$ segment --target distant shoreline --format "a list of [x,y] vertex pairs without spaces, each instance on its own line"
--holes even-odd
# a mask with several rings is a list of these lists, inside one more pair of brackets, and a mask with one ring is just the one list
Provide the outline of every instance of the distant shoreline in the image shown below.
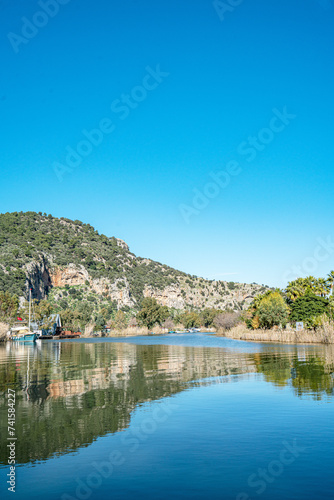
[[[106,335],[102,335],[99,333],[98,335],[86,334],[82,334],[80,338],[83,339],[87,339],[106,338],[104,339],[113,338],[125,338],[137,336],[145,336],[164,335],[168,335],[169,332],[164,328],[157,326],[151,329],[151,330],[145,327],[129,327],[122,330],[115,330]],[[214,328],[201,328],[201,333],[210,333],[214,334],[216,333]],[[0,337],[0,343],[9,341],[9,340],[4,332]],[[9,325],[7,325],[6,332],[9,328]],[[183,333],[182,331],[175,333]],[[58,339],[53,340],[59,340]]]
[[[107,335],[103,336],[99,335],[95,336],[91,335],[85,336],[87,335],[82,335],[81,338],[101,338],[124,337],[139,336],[162,335],[166,335],[170,333],[164,328],[157,326],[151,329],[151,330],[145,327],[129,327],[125,329],[112,331]],[[206,328],[202,327],[200,333],[216,333],[215,328]],[[174,333],[185,333],[180,331]],[[180,330],[180,328],[177,329]]]

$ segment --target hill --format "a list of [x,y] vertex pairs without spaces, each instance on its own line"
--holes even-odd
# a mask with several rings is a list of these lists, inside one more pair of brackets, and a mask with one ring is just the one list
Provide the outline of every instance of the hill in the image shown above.
[[46,299],[62,309],[78,306],[97,312],[102,308],[130,310],[138,311],[142,298],[153,297],[161,304],[177,310],[208,308],[241,310],[247,308],[255,295],[267,289],[261,285],[208,280],[190,275],[149,259],[135,256],[125,242],[115,237],[108,237],[99,233],[89,224],[64,218],[56,218],[51,215],[31,212],[0,213],[0,291],[7,291],[26,298],[28,290],[32,287],[34,299]]

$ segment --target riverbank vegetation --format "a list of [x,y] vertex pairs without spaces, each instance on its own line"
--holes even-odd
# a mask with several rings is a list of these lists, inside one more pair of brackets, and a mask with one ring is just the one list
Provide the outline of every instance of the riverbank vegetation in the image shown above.
[[[317,279],[311,276],[304,278],[299,278],[290,282],[285,290],[272,290],[256,297],[248,310],[238,323],[232,327],[220,328],[218,334],[236,339],[258,341],[318,343],[334,343],[334,298],[332,294],[334,279],[334,274],[332,270],[327,278],[321,278]],[[295,324],[299,324],[297,329]]]
[[[104,304],[97,308],[92,305],[78,301],[75,307],[69,305],[66,300],[55,302],[48,298],[33,301],[34,318],[40,329],[49,329],[55,314],[60,314],[63,326],[66,330],[81,331],[82,335],[129,335],[149,333],[153,330],[157,333],[164,333],[178,329],[202,328],[207,331],[216,331],[220,335],[246,340],[267,340],[289,342],[315,342],[334,343],[334,298],[332,294],[334,279],[334,270],[325,278],[299,278],[289,283],[285,290],[275,289],[265,289],[264,293],[257,295],[246,312],[229,309],[201,308],[176,309],[159,304],[155,298],[147,297],[142,299],[138,310],[128,307],[118,308],[116,301]],[[0,292],[0,309],[1,335],[19,319],[28,322],[28,302],[7,290]],[[67,291],[69,296],[77,293],[77,287],[69,287]],[[298,329],[303,331],[296,331],[296,323],[300,323]]]
[[[179,310],[161,305],[153,298],[147,297],[142,300],[139,312],[129,308],[118,309],[115,302],[108,307],[104,307],[94,314],[88,307],[64,308],[54,304],[46,299],[38,301],[33,299],[33,318],[40,329],[49,329],[56,314],[60,314],[64,330],[79,331],[84,335],[98,334],[103,336],[108,335],[123,335],[146,334],[152,331],[156,333],[164,333],[178,329],[185,329],[200,327],[204,330],[214,330],[218,327],[233,326],[240,315],[230,310],[223,311],[218,309],[208,308],[201,310]],[[7,292],[0,292],[0,322],[4,325],[1,330],[3,338],[10,327],[19,320],[28,323],[28,301],[19,301],[18,297]]]
[[311,343],[334,344],[334,323],[326,318],[325,317],[323,323],[317,329],[305,329],[297,331],[298,330],[292,328],[284,329],[277,327],[270,329],[249,329],[244,323],[240,323],[231,329],[227,330],[219,330],[216,335],[231,338],[237,340],[267,342],[296,343]]

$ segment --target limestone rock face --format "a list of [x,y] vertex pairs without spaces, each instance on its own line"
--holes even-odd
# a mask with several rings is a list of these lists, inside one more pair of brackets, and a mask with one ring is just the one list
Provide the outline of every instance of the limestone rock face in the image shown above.
[[135,307],[136,303],[132,298],[130,294],[130,288],[128,282],[124,280],[122,281],[125,281],[125,287],[121,289],[118,289],[117,284],[117,282],[110,285],[109,290],[111,300],[116,300],[118,305],[118,308],[125,307],[123,306]]
[[242,310],[248,308],[253,299],[255,294],[259,292],[259,286],[240,283],[236,283],[234,289],[228,289],[226,282],[204,281],[198,278],[191,287],[183,282],[170,286],[165,287],[163,290],[152,287],[146,287],[143,293],[144,297],[150,297],[155,298],[160,305],[165,305],[177,309],[186,309],[190,306],[198,308],[208,308]]
[[[111,300],[116,301],[119,308],[124,306],[135,307],[135,301],[130,296],[130,288],[127,279],[117,280],[113,283],[107,278],[92,279],[84,266],[77,266],[73,264],[70,264],[65,268],[56,267],[50,274],[51,278],[51,283],[53,287],[65,287],[66,285],[70,286],[83,285],[88,281],[90,290],[101,296],[107,297]],[[118,288],[117,283],[121,281],[126,284],[120,289]]]
[[[126,279],[117,280],[112,284],[109,279],[103,278],[98,279],[91,280],[91,288],[98,294],[107,296],[111,301],[116,301],[119,308],[126,306],[133,307],[136,305],[135,301],[131,298],[130,293],[130,288],[129,284]],[[126,284],[120,290],[117,285],[120,281]]]
[[143,293],[144,297],[148,297],[155,298],[160,305],[169,306],[167,307],[178,309],[184,309],[185,305],[185,301],[183,297],[182,298],[181,288],[176,286],[169,286],[162,290],[155,289],[152,287],[146,287]]
[[25,271],[27,275],[26,288],[26,295],[28,296],[29,287],[33,290],[33,297],[39,300],[46,298],[49,291],[52,286],[52,283],[49,270],[46,259],[43,257],[38,261],[33,261],[29,263],[25,266]]
[[69,264],[66,268],[62,268],[58,267],[54,268],[50,273],[51,283],[53,287],[65,287],[66,285],[70,286],[81,285],[85,284],[86,280],[90,281],[90,277],[87,271],[84,266],[77,266],[73,264]]
[[[181,310],[191,307],[202,308],[230,309],[237,310],[247,309],[254,297],[259,291],[259,285],[251,284],[235,283],[231,288],[228,283],[204,280],[196,277],[191,284],[187,284],[187,280],[177,279],[175,283],[164,288],[145,285],[143,292],[143,297],[151,297],[156,299],[159,304]],[[29,287],[33,289],[33,298],[40,299],[45,299],[51,289],[87,285],[85,294],[94,293],[103,298],[116,301],[118,308],[126,306],[135,309],[138,305],[136,299],[131,295],[130,286],[126,276],[113,282],[107,278],[92,278],[84,266],[71,263],[64,267],[54,266],[47,261],[44,256],[39,260],[27,264],[25,268],[27,275],[27,296]],[[56,300],[60,299],[62,295],[56,294]]]

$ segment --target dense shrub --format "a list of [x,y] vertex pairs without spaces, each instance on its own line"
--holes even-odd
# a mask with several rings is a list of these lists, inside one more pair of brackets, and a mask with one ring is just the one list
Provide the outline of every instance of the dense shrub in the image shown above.
[[0,292],[0,319],[5,320],[9,320],[15,318],[18,309],[19,303],[18,297],[15,295],[13,295],[6,291],[5,292],[1,291]]
[[280,293],[275,291],[270,293],[265,297],[261,301],[258,307],[257,315],[259,319],[259,323],[260,327],[267,328],[271,328],[275,325],[281,325],[285,326],[288,320],[289,312],[289,308],[286,303],[284,299]]
[[169,315],[169,309],[165,306],[160,306],[154,298],[148,298],[143,299],[141,306],[141,308],[136,317],[138,322],[143,325],[149,327],[147,328],[151,328],[156,324],[161,324]]
[[206,327],[207,328],[213,325],[215,317],[223,311],[212,308],[206,308],[200,313],[201,321],[201,325]]
[[201,326],[201,319],[200,315],[196,312],[192,311],[187,311],[185,312],[180,314],[178,319],[184,327],[188,329],[189,328],[197,327]]
[[292,322],[302,321],[309,322],[314,318],[323,314],[328,310],[329,300],[323,297],[320,297],[309,293],[305,295],[296,299],[291,305],[291,314],[289,319],[291,323]]

